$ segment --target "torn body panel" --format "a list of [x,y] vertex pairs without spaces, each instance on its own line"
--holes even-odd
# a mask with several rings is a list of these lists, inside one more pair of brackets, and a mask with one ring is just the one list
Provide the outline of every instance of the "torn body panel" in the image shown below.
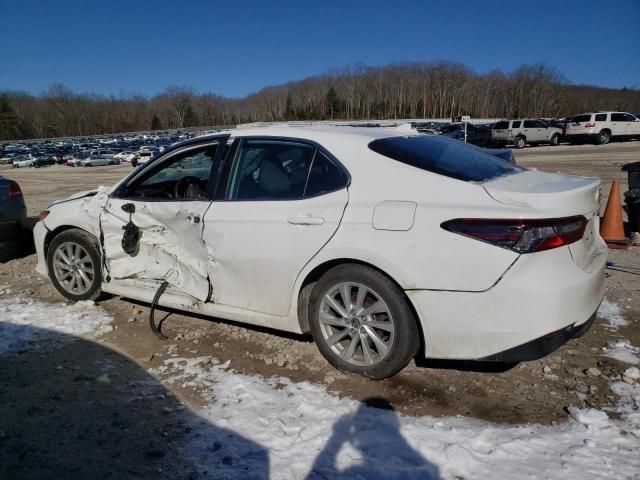
[[[105,278],[118,279],[165,280],[172,286],[201,301],[207,301],[211,293],[211,286],[207,253],[202,237],[202,225],[201,221],[210,205],[209,201],[146,202],[113,198],[108,198],[100,212],[100,224],[104,258]],[[141,236],[137,246],[131,254],[126,253],[122,244],[124,227],[131,221],[139,228]],[[122,210],[122,206],[128,203],[135,205],[135,213],[129,214]]]

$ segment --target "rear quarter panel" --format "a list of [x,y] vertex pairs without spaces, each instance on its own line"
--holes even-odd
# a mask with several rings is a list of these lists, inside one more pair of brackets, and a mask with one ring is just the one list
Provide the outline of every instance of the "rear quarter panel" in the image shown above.
[[[315,266],[332,259],[349,258],[372,264],[386,272],[404,289],[430,289],[480,291],[490,288],[518,257],[514,252],[448,232],[440,227],[441,222],[460,217],[502,217],[521,214],[521,208],[503,205],[493,200],[480,185],[452,179],[405,165],[367,150],[361,154],[366,157],[366,163],[351,168],[352,182],[349,193],[349,202],[342,221],[335,235],[307,267],[307,271]],[[372,225],[376,206],[383,201],[414,202],[416,206],[413,226],[405,231],[377,229]]]

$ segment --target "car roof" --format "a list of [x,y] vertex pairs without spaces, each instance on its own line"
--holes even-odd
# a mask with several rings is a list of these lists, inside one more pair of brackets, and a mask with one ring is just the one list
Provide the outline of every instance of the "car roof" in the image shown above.
[[175,143],[165,149],[162,153],[163,155],[179,148],[206,143],[212,139],[224,135],[228,135],[232,138],[253,137],[257,136],[266,137],[297,138],[318,143],[328,148],[334,147],[338,145],[347,146],[360,146],[365,145],[376,139],[403,136],[411,136],[424,135],[406,124],[395,127],[359,127],[328,125],[300,126],[283,125],[279,125],[238,128],[220,131],[200,136]]

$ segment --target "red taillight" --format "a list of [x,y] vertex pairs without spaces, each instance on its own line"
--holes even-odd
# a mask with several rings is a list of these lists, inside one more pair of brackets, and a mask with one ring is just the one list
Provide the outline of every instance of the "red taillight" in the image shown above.
[[11,183],[9,189],[8,194],[9,198],[20,197],[22,197],[22,192],[18,184],[14,183]]
[[584,128],[593,128],[597,125],[593,122],[589,122],[584,125]]
[[587,222],[586,218],[582,216],[569,217],[553,219],[476,219],[464,218],[452,220],[442,223],[441,227],[448,231],[469,237],[520,253],[529,253],[547,250],[571,244],[579,240],[583,237]]

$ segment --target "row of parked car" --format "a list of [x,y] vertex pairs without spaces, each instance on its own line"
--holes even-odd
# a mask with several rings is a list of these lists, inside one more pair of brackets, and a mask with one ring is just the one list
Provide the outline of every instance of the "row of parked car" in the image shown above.
[[[640,139],[640,114],[633,114],[625,112],[593,112],[560,119],[547,120],[532,118],[507,119],[488,124],[466,123],[466,142],[484,147],[504,147],[510,145],[516,148],[523,148],[527,145],[535,145],[546,144],[554,146],[563,142],[574,143],[591,142],[597,144],[606,144],[613,140]],[[465,123],[414,122],[412,126],[421,132],[442,135],[465,141]]]
[[0,165],[11,165],[15,168],[33,167],[38,168],[57,164],[75,167],[82,166],[90,167],[108,165],[116,165],[122,163],[130,163],[134,166],[144,163],[170,145],[181,140],[191,138],[195,134],[188,132],[161,132],[156,134],[131,136],[120,135],[98,138],[93,137],[79,138],[72,141],[58,141],[30,142],[11,144],[0,146]]

